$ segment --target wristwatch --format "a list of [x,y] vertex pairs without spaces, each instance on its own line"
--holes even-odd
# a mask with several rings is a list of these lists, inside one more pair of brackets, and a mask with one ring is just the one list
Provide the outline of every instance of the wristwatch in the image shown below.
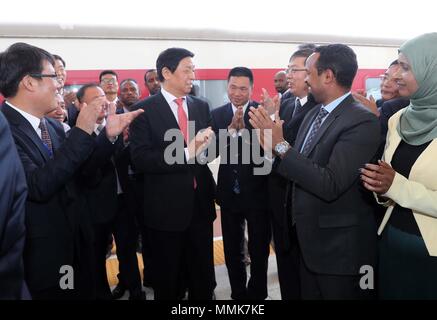
[[283,140],[275,145],[274,150],[277,155],[281,157],[290,149],[290,145],[287,141]]

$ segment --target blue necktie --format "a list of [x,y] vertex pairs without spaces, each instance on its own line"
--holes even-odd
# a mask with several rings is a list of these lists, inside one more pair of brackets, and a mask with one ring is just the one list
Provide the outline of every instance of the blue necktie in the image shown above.
[[50,158],[53,156],[53,149],[51,140],[45,121],[44,117],[43,119],[41,119],[39,126],[40,131],[41,129],[41,139],[46,148],[47,148]]

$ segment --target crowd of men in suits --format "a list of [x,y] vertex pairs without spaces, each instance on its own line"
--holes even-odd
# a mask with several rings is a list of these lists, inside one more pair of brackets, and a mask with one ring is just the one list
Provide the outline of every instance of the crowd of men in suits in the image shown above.
[[[380,127],[384,127],[390,114],[387,107],[373,108],[372,100],[351,95],[350,89],[358,67],[355,54],[349,47],[339,44],[320,46],[304,45],[292,54],[286,71],[275,74],[275,87],[280,94],[272,98],[265,89],[259,103],[252,100],[254,77],[249,67],[235,67],[229,72],[227,89],[230,102],[212,110],[206,101],[190,94],[195,77],[192,51],[170,47],[158,56],[155,70],[148,70],[144,79],[151,95],[141,101],[137,82],[133,79],[119,80],[115,72],[107,70],[100,74],[99,84],[86,84],[74,95],[65,92],[65,114],[59,96],[66,80],[65,61],[42,49],[23,43],[16,43],[0,54],[0,91],[5,98],[0,115],[0,299],[118,299],[128,290],[132,299],[145,299],[136,254],[138,234],[141,234],[144,266],[143,285],[153,287],[155,300],[177,300],[187,291],[189,300],[211,300],[214,295],[213,221],[216,217],[216,203],[220,206],[225,258],[231,289],[231,298],[237,300],[261,300],[267,298],[267,271],[271,237],[273,233],[282,299],[355,299],[372,297],[373,291],[360,287],[361,266],[375,266],[376,246],[375,206],[371,194],[362,187],[357,169],[377,158],[381,140]],[[119,285],[111,292],[107,280],[105,255],[114,235],[119,263]],[[261,150],[262,158],[273,167],[270,174],[255,174],[259,165],[252,149]],[[63,266],[71,266],[74,271],[73,286],[60,286]],[[217,186],[205,160],[221,156]],[[248,233],[248,251],[251,260],[249,280],[244,261],[244,237],[246,224]],[[169,163],[169,152],[182,154],[182,161]],[[175,129],[177,135],[169,140],[165,135]]]

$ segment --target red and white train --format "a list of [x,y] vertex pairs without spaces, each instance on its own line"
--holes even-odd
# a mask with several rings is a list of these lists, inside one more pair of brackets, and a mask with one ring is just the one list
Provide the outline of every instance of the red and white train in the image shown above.
[[0,51],[4,50],[14,42],[25,42],[38,46],[63,57],[67,64],[68,76],[67,85],[73,86],[89,82],[97,82],[99,73],[105,69],[115,70],[119,75],[119,80],[132,77],[138,81],[144,97],[148,94],[143,78],[146,70],[155,67],[156,58],[160,52],[169,47],[184,47],[195,53],[195,58],[197,83],[200,88],[200,95],[208,98],[212,107],[218,106],[226,96],[226,80],[229,69],[236,66],[246,66],[253,70],[255,80],[253,99],[259,99],[262,88],[266,88],[270,93],[274,93],[273,77],[276,72],[286,67],[290,56],[299,44],[306,43],[324,44],[331,43],[343,43],[351,46],[357,54],[359,65],[359,70],[353,85],[353,90],[363,89],[369,91],[378,87],[379,77],[387,67],[397,56],[397,51],[402,41],[391,39],[337,37],[322,35],[255,33],[237,33],[215,30],[165,29],[111,27],[42,25],[26,25],[0,24]]

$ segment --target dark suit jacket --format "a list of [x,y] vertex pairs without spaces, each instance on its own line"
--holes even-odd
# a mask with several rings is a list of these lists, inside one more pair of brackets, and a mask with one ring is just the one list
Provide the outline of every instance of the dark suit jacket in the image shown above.
[[340,275],[358,275],[360,267],[364,265],[374,265],[376,253],[376,229],[373,213],[373,201],[371,193],[365,190],[360,180],[359,168],[374,158],[380,140],[379,123],[377,118],[349,95],[329,115],[320,128],[313,140],[309,152],[303,155],[299,152],[306,136],[320,108],[315,108],[309,112],[303,121],[295,142],[295,147],[288,151],[278,168],[278,172],[293,183],[292,202],[292,214],[295,220],[298,239],[303,258],[308,268],[314,272],[321,274]]
[[25,239],[25,202],[27,194],[27,190],[24,172],[15,147],[8,124],[1,112],[0,114],[0,218],[0,300],[9,299],[24,299],[30,297],[24,279],[23,254]]
[[295,98],[293,94],[288,90],[281,96],[281,103],[288,99],[293,99]]
[[70,127],[75,127],[79,112],[77,108],[76,108],[74,104],[71,104],[66,107],[68,115],[67,116],[67,122]]
[[[215,132],[217,139],[217,146],[216,150],[221,156],[221,162],[218,174],[217,197],[217,201],[220,206],[227,209],[258,210],[267,210],[268,203],[267,186],[267,175],[254,175],[254,168],[263,166],[260,164],[254,164],[252,156],[252,149],[255,145],[260,150],[257,138],[251,135],[253,128],[249,122],[248,112],[250,107],[257,107],[259,103],[251,101],[248,106],[244,115],[245,127],[250,134],[247,138],[239,137],[232,138],[228,134],[220,136],[219,130],[224,129],[223,133],[225,133],[233,118],[233,112],[231,102],[212,110],[212,127]],[[241,193],[239,195],[237,204],[233,190],[235,179],[238,179],[238,181]],[[235,147],[235,151],[239,154],[232,154],[232,148],[229,147],[232,139],[234,143],[238,143],[238,151]],[[244,151],[249,157],[250,163],[242,163]],[[226,143],[219,140],[226,139]],[[263,159],[263,154],[259,156]],[[222,150],[219,149],[222,145]]]
[[103,129],[98,136],[92,135],[96,142],[96,147],[82,170],[80,178],[80,183],[84,195],[91,213],[91,222],[95,224],[109,223],[115,216],[117,211],[117,179],[114,161],[118,151],[123,148],[122,136],[113,144],[106,138],[106,129]]
[[[187,163],[185,157],[183,163],[167,164],[164,158],[165,150],[175,139],[165,142],[164,137],[167,131],[171,129],[179,129],[177,121],[162,93],[158,93],[138,103],[133,109],[143,108],[144,112],[133,121],[130,128],[130,142],[131,158],[137,172],[144,173],[144,217],[146,226],[163,231],[182,231],[189,227],[193,215],[195,200],[195,191],[199,200],[197,204],[205,218],[212,222],[215,218],[215,208],[214,204],[215,190],[215,184],[212,174],[207,165],[198,163],[192,164]],[[188,116],[190,121],[194,121],[196,134],[199,130],[209,127],[211,120],[209,108],[207,103],[193,96],[187,96]],[[183,141],[182,134],[178,130],[179,141]],[[197,187],[194,191],[193,183],[195,177]]]
[[47,126],[52,142],[54,150],[54,158],[50,159],[48,151],[29,122],[18,112],[4,103],[1,110],[10,124],[11,130],[25,173],[28,189],[28,195],[26,203],[26,243],[24,253],[24,261],[26,280],[31,292],[45,289],[59,285],[60,273],[59,273],[61,265],[72,265],[74,252],[74,236],[80,224],[80,214],[87,209],[84,200],[80,195],[75,178],[78,171],[85,161],[93,151],[95,143],[91,136],[78,128],[71,129],[66,139],[62,125],[53,119],[47,119]]
[[[289,182],[275,170],[280,165],[280,158],[276,157],[274,162],[273,169],[268,181],[269,189],[269,193],[270,211],[275,224],[279,227],[280,226],[284,232],[281,234],[275,234],[275,241],[283,241],[286,250],[289,246],[288,220],[286,211],[287,199],[287,194],[286,190]],[[287,99],[281,104],[280,117],[284,121],[283,130],[284,137],[288,143],[292,146],[294,145],[297,134],[304,118],[317,104],[311,94],[309,94],[307,102],[294,113],[295,105],[295,99]],[[283,111],[281,116],[281,110]]]

